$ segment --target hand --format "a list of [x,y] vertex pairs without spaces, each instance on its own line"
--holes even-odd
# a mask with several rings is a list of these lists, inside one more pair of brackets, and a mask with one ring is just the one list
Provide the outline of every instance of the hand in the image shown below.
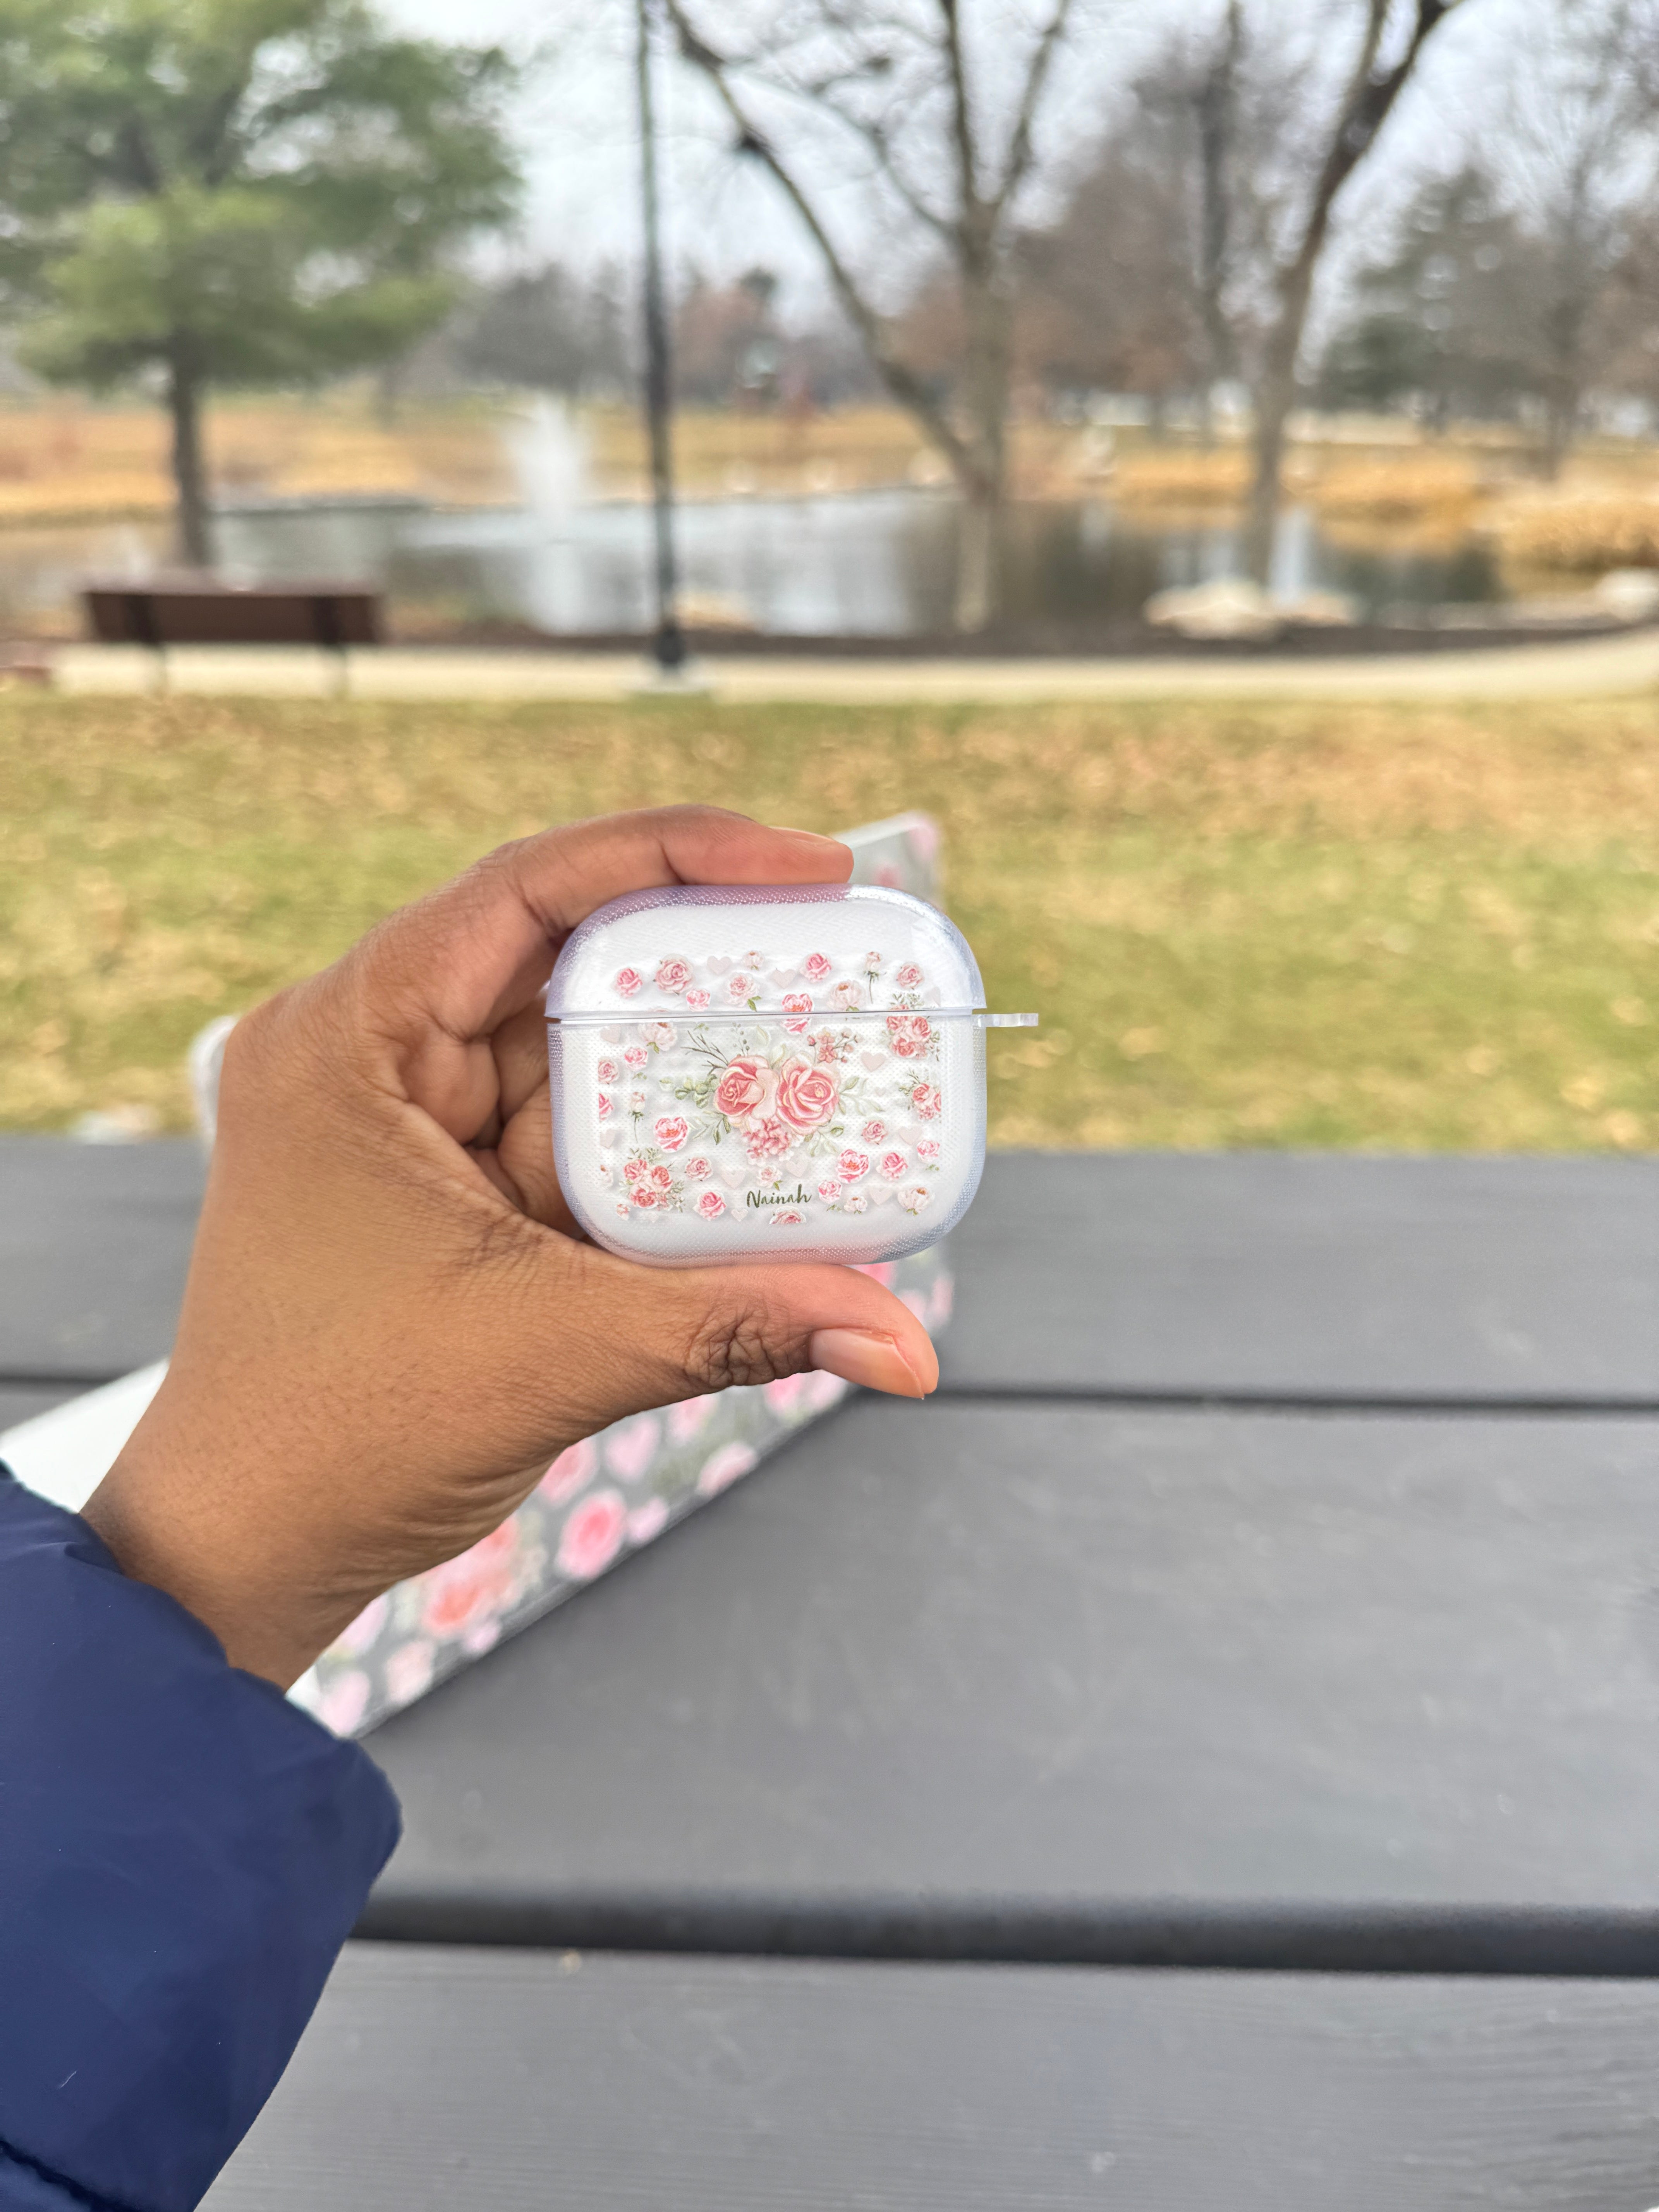
[[834,842],[702,807],[596,819],[508,846],[374,930],[331,969],[275,997],[237,1025],[225,1055],[216,1146],[173,1356],[161,1392],[85,1511],[127,1572],[170,1592],[215,1631],[233,1662],[286,1686],[382,1589],[463,1551],[514,1511],[558,1450],[628,1413],[694,1395],[817,1367],[876,1389],[920,1396],[935,1386],[938,1366],[925,1329],[899,1301],[862,1273],[832,1265],[751,1265],[668,1271],[627,1262],[579,1239],[554,1173],[541,991],[567,933],[598,905],[635,888],[676,884],[809,884],[846,880],[851,856]]

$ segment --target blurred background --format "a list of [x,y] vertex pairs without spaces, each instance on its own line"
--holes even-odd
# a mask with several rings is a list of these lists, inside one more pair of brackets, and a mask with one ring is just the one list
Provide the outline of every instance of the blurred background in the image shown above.
[[65,697],[39,683],[82,627],[81,585],[204,574],[235,586],[344,579],[382,592],[392,644],[507,653],[645,642],[654,623],[640,182],[641,68],[653,90],[683,623],[700,651],[1077,658],[1507,653],[1643,629],[1659,616],[1659,7],[1617,0],[656,0],[531,7],[517,0],[107,0],[70,21],[33,0],[0,3],[0,612],[11,669],[0,727],[0,1123],[137,1135],[185,1124],[181,1053],[200,1024],[327,958],[376,915],[507,834],[595,808],[699,795],[827,829],[923,805],[945,824],[950,903],[981,951],[994,1002],[1042,1006],[1045,1028],[998,1054],[994,1127],[1000,1142],[1645,1150],[1658,1139],[1659,766],[1650,689],[1593,701],[1164,700],[758,709],[704,696],[562,708]]

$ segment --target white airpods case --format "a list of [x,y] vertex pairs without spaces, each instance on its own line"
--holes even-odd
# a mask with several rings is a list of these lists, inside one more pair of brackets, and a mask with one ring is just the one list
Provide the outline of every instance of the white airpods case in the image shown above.
[[985,1028],[1031,1024],[1036,1016],[988,1015],[978,969],[966,941],[937,908],[902,891],[870,886],[671,888],[637,892],[601,907],[569,936],[556,963],[546,997],[554,1138],[561,1188],[576,1218],[595,1242],[619,1255],[665,1266],[786,1259],[872,1262],[899,1257],[938,1241],[972,1202],[983,1166],[986,1125]]

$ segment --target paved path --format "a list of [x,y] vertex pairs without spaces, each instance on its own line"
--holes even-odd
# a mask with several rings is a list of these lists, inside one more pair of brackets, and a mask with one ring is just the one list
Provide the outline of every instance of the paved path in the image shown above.
[[[1009,702],[1164,698],[1506,699],[1626,695],[1659,685],[1659,629],[1611,638],[1417,654],[1293,659],[910,659],[710,656],[698,665],[699,681],[732,702],[860,704]],[[468,652],[391,647],[335,658],[302,649],[179,647],[167,655],[167,684],[175,692],[251,696],[351,696],[367,700],[615,701],[648,690],[645,665],[634,657],[585,653]],[[158,688],[156,657],[137,648],[76,647],[58,656],[55,681],[66,692],[137,694]]]

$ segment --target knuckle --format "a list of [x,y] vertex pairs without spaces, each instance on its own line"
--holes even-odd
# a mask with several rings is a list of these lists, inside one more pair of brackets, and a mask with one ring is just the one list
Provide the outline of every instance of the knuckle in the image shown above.
[[701,1391],[713,1391],[767,1382],[798,1370],[804,1363],[804,1346],[797,1333],[762,1294],[757,1293],[736,1306],[727,1303],[702,1315],[693,1329],[684,1358],[685,1373]]

